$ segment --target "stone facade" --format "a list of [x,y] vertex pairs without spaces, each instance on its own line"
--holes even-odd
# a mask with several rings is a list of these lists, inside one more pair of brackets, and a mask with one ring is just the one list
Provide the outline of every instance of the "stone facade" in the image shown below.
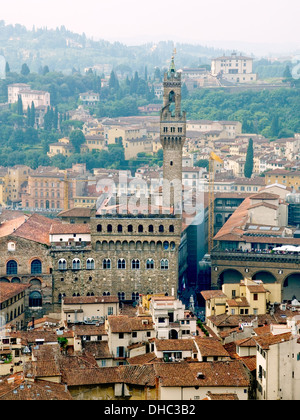
[[298,255],[287,254],[259,253],[253,252],[245,253],[220,251],[216,250],[211,253],[211,285],[213,289],[217,289],[225,282],[238,282],[246,276],[253,279],[265,281],[263,283],[280,283],[282,288],[282,300],[291,300],[295,294],[300,297],[299,280],[300,280],[299,265],[299,259]]
[[[0,238],[0,252],[1,256],[0,265],[0,282],[13,283],[29,284],[30,288],[26,289],[25,294],[25,313],[27,320],[32,316],[39,316],[52,310],[52,262],[49,253],[49,247],[44,244],[32,241],[12,235]],[[39,305],[39,298],[41,303]]]
[[[160,140],[164,151],[163,174],[163,183],[164,205],[167,206],[181,209],[182,193],[182,151],[186,136],[186,113],[181,111],[181,73],[176,72],[173,59],[169,71],[165,73],[163,85],[164,89],[163,100],[163,107],[160,114]],[[170,197],[168,193],[170,191]]]
[[[53,299],[55,306],[60,305],[62,296],[88,295],[117,295],[122,300],[134,301],[138,299],[139,294],[154,293],[161,292],[176,296],[178,281],[178,251],[181,235],[181,219],[170,215],[150,216],[98,216],[92,217],[90,222],[91,232],[91,243],[81,247],[60,249],[55,248],[51,250],[53,269],[53,280],[54,288]],[[73,269],[73,262],[77,258],[81,263]],[[67,262],[64,269],[59,263],[63,258]]]

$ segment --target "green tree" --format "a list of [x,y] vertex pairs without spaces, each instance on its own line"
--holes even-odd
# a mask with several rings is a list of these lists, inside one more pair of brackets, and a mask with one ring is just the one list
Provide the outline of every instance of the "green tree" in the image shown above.
[[18,95],[17,108],[17,114],[19,115],[23,115],[23,105],[21,95]]
[[254,160],[253,141],[250,137],[248,145],[246,158],[244,170],[244,176],[247,178],[251,178],[253,172]]
[[25,63],[24,63],[21,68],[21,74],[24,76],[28,76],[30,72],[30,70],[27,64]]
[[73,131],[72,131],[69,137],[70,141],[74,148],[75,152],[76,153],[80,153],[80,147],[86,140],[84,135],[82,131],[80,130],[75,130]]
[[7,76],[10,72],[10,67],[8,62],[6,62],[5,71],[5,72]]
[[34,127],[35,123],[35,117],[36,115],[35,110],[35,106],[33,100],[32,102],[30,112],[30,126],[33,127]]
[[276,115],[272,118],[271,127],[271,133],[272,137],[277,137],[279,133],[280,129],[279,124],[279,119],[278,115]]

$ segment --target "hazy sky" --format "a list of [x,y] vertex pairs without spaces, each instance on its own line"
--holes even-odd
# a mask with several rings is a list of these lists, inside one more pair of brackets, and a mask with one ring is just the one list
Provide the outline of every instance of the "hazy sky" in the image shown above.
[[226,46],[230,42],[239,43],[243,42],[259,44],[272,44],[274,48],[286,43],[294,47],[300,46],[300,32],[299,28],[300,0],[252,0],[248,2],[240,0],[136,0],[9,0],[2,5],[0,18],[7,23],[20,23],[31,29],[33,25],[40,27],[56,28],[62,25],[75,32],[81,33],[85,32],[87,36],[92,36],[96,39],[104,39],[110,41],[118,41],[128,44],[139,44],[147,41],[172,40],[176,42],[184,42],[199,43],[209,45],[217,44]]

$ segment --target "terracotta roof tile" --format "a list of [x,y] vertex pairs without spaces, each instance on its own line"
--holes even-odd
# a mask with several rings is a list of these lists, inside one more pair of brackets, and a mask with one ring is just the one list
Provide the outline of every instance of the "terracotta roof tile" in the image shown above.
[[49,235],[50,229],[52,225],[58,225],[62,223],[52,219],[42,216],[38,214],[34,213],[17,229],[15,231],[11,236],[16,236],[36,242],[42,243],[50,246]]
[[109,327],[112,333],[116,333],[125,332],[130,333],[133,331],[154,330],[153,322],[151,317],[130,317],[126,315],[121,315],[117,316],[108,316],[108,321]]
[[197,349],[195,345],[195,341],[192,339],[156,339],[155,342],[156,349],[159,351],[191,351],[195,353],[197,352]]
[[80,233],[84,234],[88,234],[91,232],[90,227],[88,224],[75,224],[63,223],[61,224],[54,224],[52,225],[50,230],[50,234],[71,234],[75,233],[80,234]]
[[8,283],[0,282],[0,303],[1,303],[20,293],[24,291],[32,285],[28,284]]
[[195,337],[195,340],[202,356],[203,357],[210,356],[229,357],[229,355],[227,351],[219,340],[211,337]]

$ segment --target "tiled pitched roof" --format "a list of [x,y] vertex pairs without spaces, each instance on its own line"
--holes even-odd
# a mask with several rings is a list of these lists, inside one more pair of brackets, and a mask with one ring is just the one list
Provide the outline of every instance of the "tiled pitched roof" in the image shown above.
[[131,365],[141,365],[153,363],[158,360],[154,352],[150,353],[148,353],[141,355],[136,356],[129,358],[126,359],[127,363]]
[[213,356],[225,357],[229,357],[228,353],[220,341],[220,340],[210,337],[195,337],[195,340],[202,356],[202,357]]
[[37,401],[52,400],[72,400],[71,394],[69,392],[66,388],[64,384],[55,383],[48,381],[43,380],[39,381],[26,380],[23,376],[19,374],[20,375],[12,375],[13,382],[9,382],[3,380],[0,384],[0,400],[19,400],[33,400]]
[[253,337],[256,343],[259,344],[262,349],[266,349],[267,351],[271,345],[278,344],[285,341],[289,341],[292,337],[291,331],[286,333],[280,334],[273,335],[275,334],[269,333],[271,334],[266,334],[259,336],[255,336]]
[[28,284],[8,283],[0,282],[0,303],[1,303],[11,298],[24,291],[32,285]]
[[97,359],[108,359],[112,358],[112,356],[109,350],[108,342],[106,341],[99,341],[95,342],[90,341],[85,343],[84,349],[86,353],[90,353]]
[[206,291],[201,291],[201,294],[205,300],[209,300],[215,298],[225,298],[227,297],[226,294],[223,293],[222,290],[204,290]]
[[218,315],[209,316],[209,320],[215,325],[220,328],[224,327],[228,328],[232,328],[237,327],[242,323],[249,323],[257,318],[258,325],[261,326],[268,324],[274,323],[275,321],[274,317],[269,314],[261,315],[235,315],[222,314]]
[[50,227],[56,225],[60,225],[61,222],[42,216],[38,214],[34,213],[18,228],[14,232],[11,236],[16,236],[36,242],[48,245],[50,245],[49,237]]
[[197,352],[197,349],[195,345],[195,341],[192,339],[156,339],[155,342],[156,349],[159,351],[191,351],[195,353]]
[[125,332],[130,333],[133,331],[154,330],[153,322],[151,317],[131,317],[124,315],[117,316],[108,316],[108,321],[109,327],[112,333],[116,333]]
[[50,230],[50,234],[74,234],[72,233],[81,234],[88,234],[91,232],[90,227],[88,224],[84,224],[74,223],[75,224],[69,223],[64,223],[60,224],[54,224],[52,225]]
[[[194,386],[211,387],[249,387],[249,380],[242,362],[234,360],[236,361],[199,362],[191,363],[163,363],[153,365],[156,373],[160,378],[161,385],[167,387],[181,386],[184,387]],[[199,378],[200,371],[202,375]]]

